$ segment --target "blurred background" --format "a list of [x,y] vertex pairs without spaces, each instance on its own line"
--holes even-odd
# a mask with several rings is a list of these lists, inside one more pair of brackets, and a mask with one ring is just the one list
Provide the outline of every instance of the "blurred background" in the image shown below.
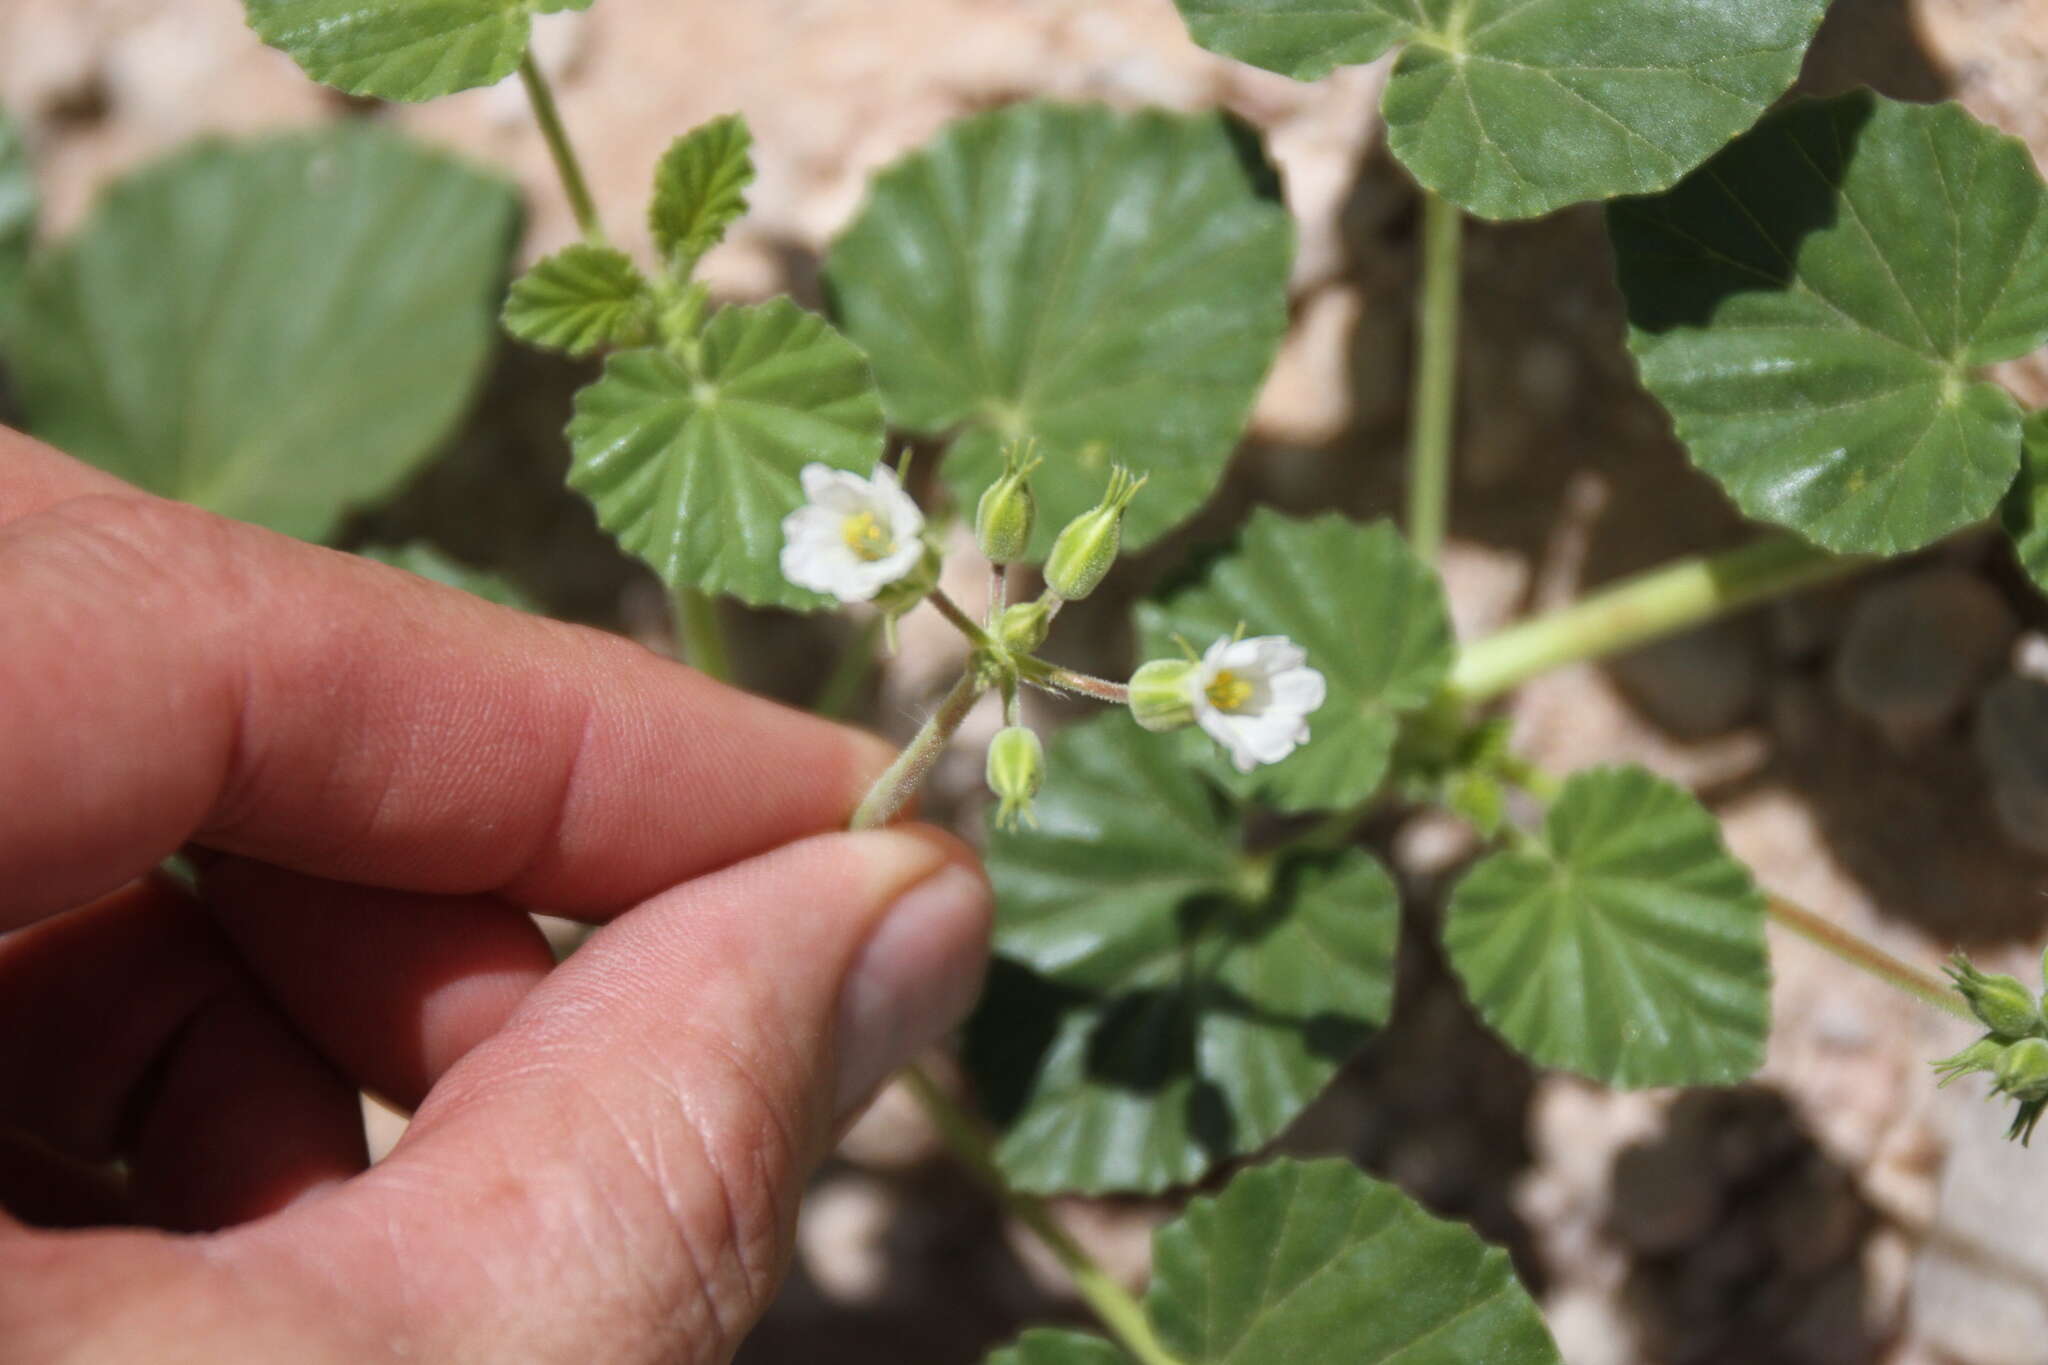
[[[2048,1360],[2048,1155],[2011,1147],[1977,1080],[1936,1092],[1926,1065],[1970,1034],[1774,930],[1776,1024],[1765,1071],[1736,1091],[1615,1094],[1565,1076],[1536,1076],[1477,1025],[1429,947],[1437,897],[1474,848],[1449,816],[1390,817],[1377,832],[1410,892],[1393,1024],[1280,1144],[1295,1154],[1343,1153],[1512,1249],[1572,1365],[2037,1365]],[[752,211],[699,275],[728,301],[788,292],[817,308],[819,255],[859,207],[867,177],[957,116],[1030,96],[1231,110],[1265,132],[1300,232],[1290,333],[1218,503],[1118,582],[1139,593],[1253,502],[1385,516],[1396,508],[1406,403],[1415,199],[1379,135],[1380,65],[1303,86],[1201,53],[1167,0],[602,0],[588,12],[540,19],[537,46],[620,245],[645,257],[644,187],[669,138],[717,113],[744,111],[756,137]],[[1551,768],[1637,760],[1700,791],[1761,883],[1922,964],[1961,944],[2030,980],[2048,922],[2048,609],[1989,537],[1964,537],[1871,574],[1525,690],[1512,710],[1524,751]],[[1662,414],[1632,383],[1598,211],[1574,210],[1535,223],[1475,229],[1469,243],[1463,400],[1448,587],[1465,638],[1671,556],[1740,543],[1741,520],[1670,442]],[[246,30],[237,0],[0,0],[0,104],[26,131],[50,237],[69,232],[107,181],[205,132],[243,133],[348,118],[384,121],[515,177],[527,203],[521,262],[573,240],[574,228],[516,82],[415,107],[381,107],[320,88]],[[742,1361],[965,1364],[1028,1321],[1081,1317],[1062,1277],[947,1164],[908,1097],[890,1092],[848,1136],[807,1203],[791,1282]],[[465,563],[499,571],[551,612],[665,642],[667,610],[654,579],[618,553],[561,483],[569,397],[591,368],[504,346],[461,433],[396,499],[356,513],[342,544],[430,541]],[[1862,83],[1905,99],[1956,98],[2048,159],[2048,0],[1838,0],[1806,66],[1805,88],[1828,93]],[[844,625],[757,614],[739,625],[748,682],[786,696],[814,685]],[[901,738],[952,671],[953,632],[914,616],[862,715]],[[1067,1200],[1074,1230],[1116,1272],[1139,1284],[1163,1203]],[[1127,667],[1126,598],[1093,598],[1064,617],[1054,649],[1080,667]],[[973,837],[980,825],[980,752],[992,715],[950,756],[927,808]],[[2000,375],[2029,404],[2048,404],[2048,367],[2019,363]],[[387,1145],[401,1121],[379,1113],[374,1129]]]

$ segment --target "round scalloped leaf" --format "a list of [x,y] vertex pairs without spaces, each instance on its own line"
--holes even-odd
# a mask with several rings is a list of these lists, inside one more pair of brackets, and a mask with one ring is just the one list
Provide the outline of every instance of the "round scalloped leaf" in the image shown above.
[[39,205],[29,159],[18,126],[0,109],[0,333],[7,328],[33,239]]
[[1124,715],[1110,714],[1064,732],[1051,744],[1037,831],[991,832],[987,862],[998,893],[997,970],[969,1036],[968,1057],[985,1105],[1005,1127],[997,1157],[1015,1185],[1032,1191],[1154,1191],[1199,1179],[1215,1162],[1261,1146],[1302,1110],[1389,1012],[1398,924],[1397,890],[1384,870],[1362,851],[1285,860],[1243,851],[1241,827],[1167,736],[1148,735]]
[[1278,1161],[1243,1171],[1218,1195],[1194,1200],[1180,1217],[1154,1234],[1154,1277],[1145,1302],[1164,1349],[1186,1365],[1363,1365],[1556,1365],[1560,1358],[1535,1305],[1516,1279],[1508,1256],[1462,1225],[1433,1218],[1393,1186],[1371,1179],[1344,1161]]
[[1892,554],[1913,550],[1988,516],[2012,482],[2019,460],[2020,409],[2004,390],[1975,376],[1977,367],[2026,353],[2048,339],[2048,196],[2023,144],[1978,123],[1958,107],[1902,104],[1860,92],[1825,101],[1803,101],[1769,118],[1665,196],[1613,205],[1609,220],[1643,382],[1669,411],[1692,457],[1750,516],[1784,525],[1832,551]]
[[356,96],[402,101],[421,101],[502,80],[516,69],[528,44],[533,14],[587,8],[592,0],[244,0],[249,23],[263,41],[288,53],[311,78]]
[[1589,770],[1572,776],[1551,808],[1536,846],[1492,854],[1470,869],[1451,896],[1443,935],[1450,962],[1486,1023],[1532,1060],[1622,1087],[1733,1083],[1750,1075],[1761,1062],[1768,1028],[1770,975],[1764,929],[1765,902],[1746,869],[1727,853],[1714,818],[1688,793],[1638,767]]
[[2037,587],[2048,593],[2048,409],[2032,413],[2023,424],[2023,453],[2020,477],[2008,494],[2002,508],[2002,522],[2013,541],[2019,561]]
[[1485,218],[1530,218],[1574,203],[1667,188],[1751,123],[1792,84],[1828,0],[1475,0],[1177,0],[1195,40],[1211,50],[1302,80],[1316,79],[1337,66],[1371,61],[1397,43],[1406,43],[1381,100],[1391,148],[1425,186]]
[[986,1358],[985,1365],[1132,1365],[1131,1358],[1116,1346],[1100,1337],[1068,1330],[1039,1328],[1026,1331],[1012,1344],[996,1351]]
[[510,186],[380,129],[348,124],[243,144],[207,142],[126,178],[109,191],[83,228],[31,263],[8,353],[29,427],[52,443],[155,492],[312,540],[326,536],[351,506],[392,490],[450,433],[480,379],[495,339],[494,315],[517,212]]
[[1293,813],[1354,805],[1373,795],[1385,776],[1402,713],[1426,705],[1447,676],[1456,649],[1440,582],[1386,522],[1363,526],[1335,514],[1299,521],[1262,508],[1253,514],[1233,551],[1213,562],[1202,581],[1139,609],[1139,628],[1147,658],[1178,655],[1177,634],[1198,650],[1242,627],[1246,635],[1284,634],[1302,646],[1329,686],[1326,702],[1309,717],[1312,739],[1284,761],[1241,776],[1205,734],[1191,726],[1180,741],[1189,757],[1225,787]]
[[1101,108],[1032,103],[957,121],[927,146],[878,175],[862,215],[832,248],[825,270],[836,313],[872,358],[892,423],[923,434],[962,433],[944,467],[960,505],[971,507],[1001,468],[1001,448],[1012,438],[1036,438],[1045,461],[1033,481],[1040,508],[1032,555],[1042,558],[1062,524],[1096,503],[1113,461],[1151,475],[1124,523],[1125,544],[1142,547],[1191,514],[1218,483],[1285,330],[1293,227],[1249,133],[1222,115],[1120,114]]
[[712,317],[700,336],[694,366],[663,350],[641,349],[612,355],[600,380],[578,392],[568,433],[573,459],[568,482],[594,504],[600,522],[627,550],[648,562],[672,589],[686,586],[734,596],[752,605],[814,610],[830,600],[789,583],[779,569],[783,518],[803,503],[799,471],[814,462],[867,474],[883,454],[884,419],[867,362],[859,350],[818,317],[779,297],[759,306],[728,307]]

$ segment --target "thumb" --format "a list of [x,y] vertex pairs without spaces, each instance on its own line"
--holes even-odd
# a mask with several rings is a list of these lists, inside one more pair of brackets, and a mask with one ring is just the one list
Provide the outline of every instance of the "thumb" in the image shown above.
[[543,983],[498,1034],[468,1055],[432,1092],[393,1156],[330,1201],[327,1214],[362,1220],[402,1269],[415,1355],[430,1359],[725,1361],[767,1305],[787,1263],[799,1193],[839,1124],[887,1075],[960,1021],[980,987],[990,913],[987,884],[966,847],[932,830],[902,829],[812,838],[731,867],[651,900],[604,928]]

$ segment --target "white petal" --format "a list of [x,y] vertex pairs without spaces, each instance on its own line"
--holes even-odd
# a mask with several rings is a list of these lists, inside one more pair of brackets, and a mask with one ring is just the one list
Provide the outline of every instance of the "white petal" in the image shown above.
[[1306,662],[1306,651],[1285,636],[1263,636],[1246,640],[1242,644],[1253,647],[1258,668],[1269,676],[1299,667]]
[[1318,709],[1326,701],[1327,692],[1326,679],[1317,669],[1304,667],[1293,667],[1272,677],[1269,682],[1273,708],[1289,711],[1299,716],[1303,716]]

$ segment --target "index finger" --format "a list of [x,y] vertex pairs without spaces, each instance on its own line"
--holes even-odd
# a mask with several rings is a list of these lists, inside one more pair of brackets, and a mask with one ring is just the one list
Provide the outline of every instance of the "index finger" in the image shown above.
[[728,688],[619,638],[514,612],[392,569],[130,491],[47,501],[63,480],[42,451],[37,489],[10,504],[22,514],[0,527],[0,878],[0,927],[102,895],[190,841],[330,879],[434,893],[494,892],[534,909],[600,916],[702,872],[841,824],[890,753],[875,739]]

